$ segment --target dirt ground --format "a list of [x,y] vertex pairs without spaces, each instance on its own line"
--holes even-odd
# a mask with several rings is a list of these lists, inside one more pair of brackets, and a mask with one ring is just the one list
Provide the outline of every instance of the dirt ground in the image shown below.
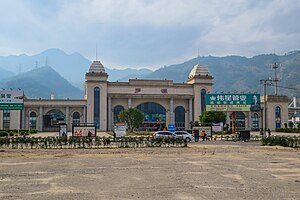
[[188,148],[148,148],[126,149],[54,149],[50,150],[34,149],[18,150],[8,149],[0,150],[0,199],[165,199],[201,199],[205,200],[216,199],[239,199],[300,199],[300,149],[295,149],[279,147],[263,147],[255,142],[244,143],[216,142],[190,144]]

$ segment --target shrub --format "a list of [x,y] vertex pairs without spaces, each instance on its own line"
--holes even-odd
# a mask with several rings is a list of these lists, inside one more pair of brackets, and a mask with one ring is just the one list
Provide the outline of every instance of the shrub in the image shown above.
[[4,137],[8,136],[8,132],[6,131],[0,131],[0,137]]
[[272,137],[262,138],[261,142],[263,146],[275,146],[275,145],[287,147],[300,148],[300,137],[295,137],[297,136],[292,137],[280,136],[270,136]]
[[38,131],[35,129],[31,129],[30,132],[30,134],[36,134]]
[[300,129],[292,128],[278,128],[274,131],[279,132],[294,133],[300,133]]

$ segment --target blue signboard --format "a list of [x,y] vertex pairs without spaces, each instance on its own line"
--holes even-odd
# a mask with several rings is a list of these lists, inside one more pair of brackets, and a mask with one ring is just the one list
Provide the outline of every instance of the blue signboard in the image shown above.
[[174,124],[169,124],[168,127],[168,131],[173,132],[177,131],[176,130],[176,125]]

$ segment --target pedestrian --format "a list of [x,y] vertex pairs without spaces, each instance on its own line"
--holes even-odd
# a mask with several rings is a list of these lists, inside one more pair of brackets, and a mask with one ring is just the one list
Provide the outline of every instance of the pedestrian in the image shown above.
[[206,136],[205,131],[202,131],[201,135],[203,142],[205,139],[205,134]]
[[269,138],[271,135],[271,130],[269,129],[267,129],[268,134]]

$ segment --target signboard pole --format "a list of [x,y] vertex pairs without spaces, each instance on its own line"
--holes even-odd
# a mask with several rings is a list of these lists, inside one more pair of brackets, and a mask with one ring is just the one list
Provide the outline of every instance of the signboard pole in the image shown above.
[[236,113],[234,110],[232,113],[232,134],[235,134],[236,130]]
[[18,114],[18,136],[20,132],[20,121],[21,109]]

